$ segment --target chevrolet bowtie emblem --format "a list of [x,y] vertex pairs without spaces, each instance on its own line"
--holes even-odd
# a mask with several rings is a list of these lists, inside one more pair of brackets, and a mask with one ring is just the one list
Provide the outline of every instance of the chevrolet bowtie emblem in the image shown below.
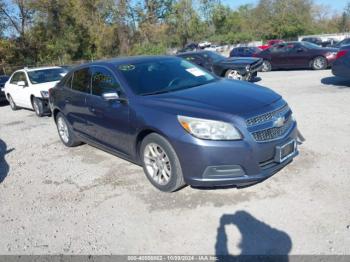
[[283,116],[276,118],[274,122],[273,123],[273,127],[282,127],[285,123],[285,117]]

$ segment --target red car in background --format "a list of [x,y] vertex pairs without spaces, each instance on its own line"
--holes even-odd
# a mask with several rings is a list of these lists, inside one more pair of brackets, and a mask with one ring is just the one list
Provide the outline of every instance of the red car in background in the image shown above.
[[266,44],[266,45],[259,46],[257,47],[263,50],[265,50],[274,45],[279,43],[283,43],[286,41],[279,39],[276,39],[272,40],[268,40]]

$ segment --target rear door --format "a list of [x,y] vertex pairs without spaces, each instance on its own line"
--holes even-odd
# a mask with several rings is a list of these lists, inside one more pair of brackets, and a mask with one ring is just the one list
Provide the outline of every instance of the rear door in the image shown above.
[[90,136],[91,134],[89,127],[87,125],[87,119],[90,113],[86,103],[88,95],[89,97],[91,86],[91,72],[89,67],[84,67],[86,68],[79,69],[72,74],[71,89],[66,89],[64,99],[66,116],[73,129],[79,132],[84,135]]
[[91,95],[88,96],[87,104],[89,111],[88,125],[91,130],[96,141],[103,145],[127,155],[130,153],[131,144],[130,139],[129,110],[129,106],[127,102],[123,102],[116,100],[106,100],[101,96],[105,93],[112,92],[117,92],[120,96],[124,96],[119,82],[112,71],[109,68],[101,66],[92,66],[92,82]]
[[[15,103],[16,104],[20,106],[26,106],[25,103],[24,96],[23,98],[24,89],[28,87],[28,82],[25,75],[26,74],[22,71],[18,71],[20,72],[16,72],[12,77],[8,85],[8,92],[11,96],[12,98]],[[24,81],[25,81],[26,85],[27,86],[19,86],[17,82]]]

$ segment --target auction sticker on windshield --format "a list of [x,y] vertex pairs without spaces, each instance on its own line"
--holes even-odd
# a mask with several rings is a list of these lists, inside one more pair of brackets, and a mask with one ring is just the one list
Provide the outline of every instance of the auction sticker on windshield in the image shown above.
[[201,70],[197,68],[189,68],[187,69],[186,70],[186,71],[197,77],[202,76],[206,75],[204,74],[206,73]]

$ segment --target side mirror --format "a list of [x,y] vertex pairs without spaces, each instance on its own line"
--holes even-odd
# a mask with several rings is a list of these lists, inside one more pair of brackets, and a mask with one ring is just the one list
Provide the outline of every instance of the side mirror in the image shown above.
[[107,101],[114,100],[119,100],[119,96],[117,92],[107,92],[102,94],[102,98]]
[[25,87],[26,85],[25,81],[18,81],[17,84],[18,86]]

